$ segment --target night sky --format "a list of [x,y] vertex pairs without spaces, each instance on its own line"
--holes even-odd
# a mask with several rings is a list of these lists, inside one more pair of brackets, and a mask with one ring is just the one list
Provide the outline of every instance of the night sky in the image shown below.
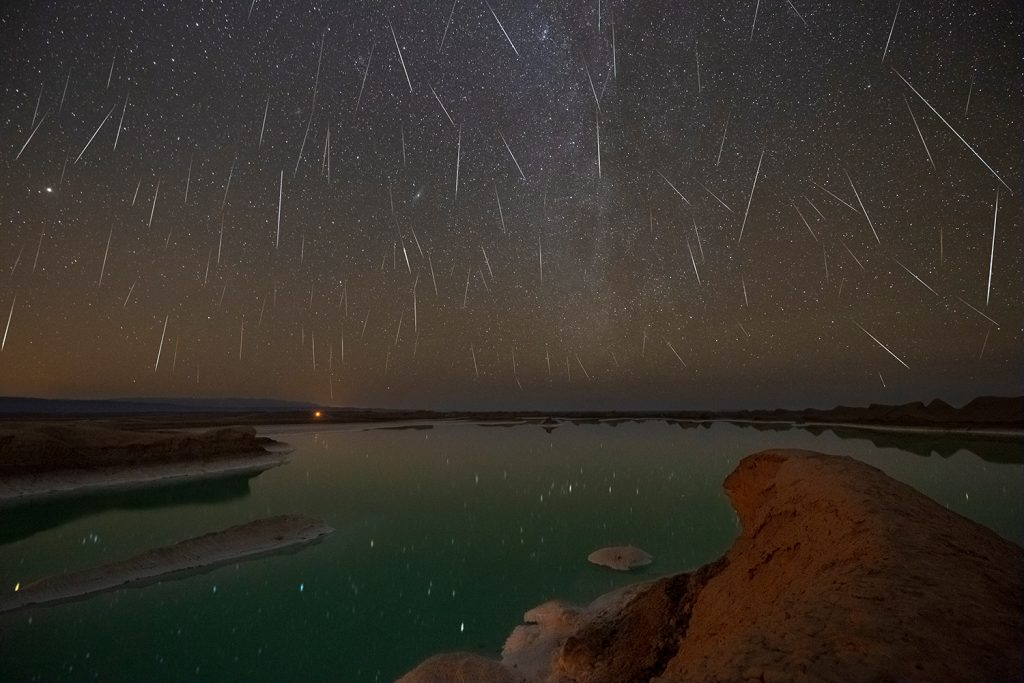
[[1020,393],[1024,358],[1024,244],[1021,209],[1024,11],[1018,2],[785,2],[511,1],[308,2],[243,0],[236,2],[10,2],[0,12],[0,394],[64,397],[161,396],[261,396],[347,405],[482,408],[792,407]]

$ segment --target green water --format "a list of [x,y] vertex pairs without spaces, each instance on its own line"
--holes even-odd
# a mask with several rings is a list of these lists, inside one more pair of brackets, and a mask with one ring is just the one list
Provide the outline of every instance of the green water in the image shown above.
[[[256,477],[126,494],[87,497],[0,510],[0,590],[13,590],[15,583],[128,557],[143,550],[265,516],[293,512],[322,517],[337,530],[320,544],[289,554],[219,568],[207,573],[0,617],[0,681],[390,681],[428,655],[439,651],[470,650],[495,655],[524,611],[554,596],[580,602],[638,578],[694,568],[723,554],[737,533],[737,520],[721,490],[721,481],[744,455],[769,447],[806,448],[861,458],[1019,544],[1024,536],[1024,459],[1020,441],[965,440],[935,435],[876,435],[877,446],[861,432],[813,434],[802,430],[762,430],[725,424],[685,429],[665,422],[562,425],[549,434],[537,425],[498,427],[446,422],[425,430],[339,428],[266,428],[261,431],[294,446],[293,461]],[[621,575],[588,565],[586,555],[599,546],[635,543],[655,556],[655,563],[640,574]]]

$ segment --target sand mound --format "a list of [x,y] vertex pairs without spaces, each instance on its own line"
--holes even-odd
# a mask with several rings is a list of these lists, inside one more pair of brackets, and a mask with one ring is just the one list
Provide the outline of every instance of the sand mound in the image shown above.
[[174,575],[178,575],[254,558],[315,542],[334,530],[322,521],[298,515],[284,515],[258,520],[151,550],[126,560],[84,570],[57,575],[20,586],[18,591],[0,597],[0,613],[35,605],[73,600],[131,584],[148,583]]
[[628,571],[634,568],[650,565],[653,560],[652,556],[638,548],[630,546],[617,546],[601,548],[588,555],[588,561],[594,564],[620,571]]

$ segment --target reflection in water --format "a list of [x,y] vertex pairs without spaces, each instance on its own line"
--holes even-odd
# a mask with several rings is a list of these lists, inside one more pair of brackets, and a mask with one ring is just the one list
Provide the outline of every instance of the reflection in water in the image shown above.
[[8,544],[81,518],[111,510],[129,510],[150,509],[195,504],[215,504],[243,498],[250,494],[250,481],[256,474],[250,473],[244,475],[115,492],[101,491],[80,496],[34,502],[2,510],[3,523],[0,527],[0,545]]
[[1019,435],[1010,435],[930,431],[926,430],[910,431],[887,431],[853,426],[791,425],[780,423],[733,423],[741,427],[752,427],[759,431],[786,431],[795,427],[816,435],[831,433],[843,440],[866,440],[876,447],[898,449],[926,457],[936,454],[947,459],[961,450],[967,451],[988,462],[1006,464],[1024,464],[1024,439]]
[[1024,462],[1024,440],[1019,436],[978,435],[970,434],[947,434],[936,432],[892,432],[844,427],[815,428],[805,427],[810,433],[819,434],[830,431],[842,439],[857,439],[869,441],[878,448],[896,448],[926,457],[936,454],[947,459],[961,450],[971,452],[987,462],[1009,464],[1018,464]]
[[[774,432],[783,433],[798,429],[817,436],[830,433],[843,440],[859,440],[868,441],[876,447],[898,449],[926,457],[936,454],[947,459],[963,449],[988,462],[1000,464],[1024,464],[1024,436],[1017,434],[990,434],[975,432],[944,432],[932,430],[899,431],[874,429],[865,427],[804,424],[783,421],[775,422],[759,422],[727,421],[730,425],[744,429],[751,428],[760,432]],[[550,432],[560,421],[576,425],[599,424],[611,427],[630,422],[665,422],[687,430],[699,428],[705,430],[711,429],[716,422],[707,421],[618,418],[608,419],[595,418],[591,419],[549,420],[546,429]],[[534,424],[536,422],[522,421],[480,426],[493,426],[510,427]]]

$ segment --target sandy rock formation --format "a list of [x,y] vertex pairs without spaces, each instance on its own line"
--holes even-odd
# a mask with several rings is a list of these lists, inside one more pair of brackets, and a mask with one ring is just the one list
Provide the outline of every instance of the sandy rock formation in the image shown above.
[[500,663],[471,653],[448,653],[432,656],[400,679],[397,683],[447,683],[451,682],[470,683],[523,683],[524,679],[515,675]]
[[[853,459],[803,451],[765,451],[745,458],[724,483],[742,524],[741,535],[723,558],[698,570],[633,586],[602,597],[582,610],[553,602],[529,613],[507,642],[500,667],[530,682],[587,683],[726,681],[1010,681],[1024,676],[1024,551],[986,528],[956,514],[877,469]],[[457,681],[436,671],[432,680]]]

